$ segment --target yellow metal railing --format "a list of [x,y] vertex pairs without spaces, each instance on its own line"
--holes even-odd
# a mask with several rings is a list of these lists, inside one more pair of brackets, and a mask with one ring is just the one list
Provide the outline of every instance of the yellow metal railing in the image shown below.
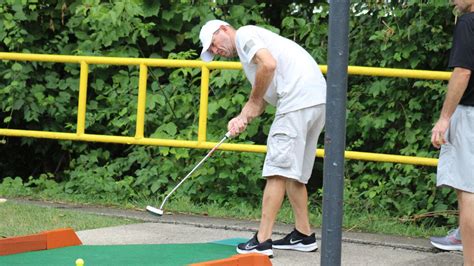
[[[62,63],[76,63],[80,65],[80,75],[78,109],[76,133],[54,132],[11,129],[0,128],[0,135],[8,136],[56,139],[82,141],[106,142],[113,143],[147,145],[210,149],[217,143],[207,141],[207,121],[209,74],[211,69],[243,69],[239,62],[213,62],[207,63],[195,60],[181,60],[134,58],[80,56],[11,53],[0,52],[0,60],[34,61]],[[198,133],[197,141],[148,138],[144,136],[144,129],[146,98],[148,67],[164,67],[177,68],[181,67],[202,68]],[[89,64],[122,65],[139,65],[138,103],[137,110],[136,131],[134,137],[87,134],[85,130],[85,120]],[[448,80],[451,72],[378,68],[372,67],[348,66],[348,73],[352,75],[363,75],[425,79]],[[437,159],[431,158],[385,154],[351,151],[345,151],[345,158],[358,160],[399,163],[433,166],[437,165]],[[224,150],[265,153],[266,145],[238,144],[224,143],[219,148]],[[318,149],[316,156],[324,157],[324,150]],[[320,66],[323,73],[327,73],[327,66]]]

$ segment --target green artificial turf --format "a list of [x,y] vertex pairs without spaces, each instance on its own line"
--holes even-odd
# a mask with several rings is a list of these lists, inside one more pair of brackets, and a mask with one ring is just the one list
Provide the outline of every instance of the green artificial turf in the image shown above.
[[199,243],[195,244],[167,244],[153,245],[149,244],[141,245],[86,245],[69,247],[40,251],[36,251],[4,256],[0,256],[0,265],[36,265],[60,266],[75,265],[76,259],[81,258],[84,260],[84,266],[95,265],[123,265],[131,266],[135,265],[139,266],[150,265],[185,265],[212,260],[228,258],[236,254],[235,247],[229,244],[211,243]]

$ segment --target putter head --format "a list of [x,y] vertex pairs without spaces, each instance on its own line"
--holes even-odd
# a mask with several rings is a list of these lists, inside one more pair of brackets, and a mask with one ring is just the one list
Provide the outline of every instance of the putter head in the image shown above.
[[147,205],[146,210],[149,212],[156,215],[161,216],[162,216],[164,212],[163,211],[163,210],[150,206],[148,206]]

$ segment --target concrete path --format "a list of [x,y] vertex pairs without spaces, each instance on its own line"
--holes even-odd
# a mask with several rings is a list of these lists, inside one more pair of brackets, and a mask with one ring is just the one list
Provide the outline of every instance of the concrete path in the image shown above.
[[[36,202],[27,202],[31,204],[46,205],[59,208],[72,209],[84,212],[112,216],[131,218],[141,221],[140,223],[122,226],[80,231],[76,232],[85,245],[142,244],[188,243],[202,243],[216,241],[231,238],[250,238],[258,227],[258,221],[251,221],[165,213],[162,217],[153,216],[144,211],[138,210],[127,210],[81,206],[63,204]],[[342,265],[416,265],[420,266],[447,265],[463,265],[462,252],[442,252],[432,247],[427,239],[413,238],[374,234],[347,232],[343,232],[342,255]],[[273,265],[320,265],[320,251],[309,253],[290,251],[274,250]],[[288,225],[276,224],[273,239],[279,238],[291,231],[292,227]],[[321,231],[316,229],[316,235],[320,246]]]

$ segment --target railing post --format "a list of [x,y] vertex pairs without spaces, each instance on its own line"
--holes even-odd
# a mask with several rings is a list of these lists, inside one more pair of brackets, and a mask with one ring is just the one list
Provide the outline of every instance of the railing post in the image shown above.
[[201,82],[200,103],[199,117],[198,138],[198,142],[205,142],[207,138],[206,133],[207,135],[207,124],[208,102],[208,97],[209,79],[210,73],[209,68],[205,67],[207,66],[202,66]]
[[139,139],[144,137],[144,123],[146,103],[146,95],[148,70],[147,65],[143,64],[140,64],[139,73],[139,84],[138,97],[137,110],[136,127],[135,138]]
[[80,64],[80,76],[79,93],[79,97],[77,119],[77,123],[76,134],[79,136],[84,134],[85,130],[85,123],[86,103],[87,97],[88,75],[88,65],[85,61],[81,61]]

